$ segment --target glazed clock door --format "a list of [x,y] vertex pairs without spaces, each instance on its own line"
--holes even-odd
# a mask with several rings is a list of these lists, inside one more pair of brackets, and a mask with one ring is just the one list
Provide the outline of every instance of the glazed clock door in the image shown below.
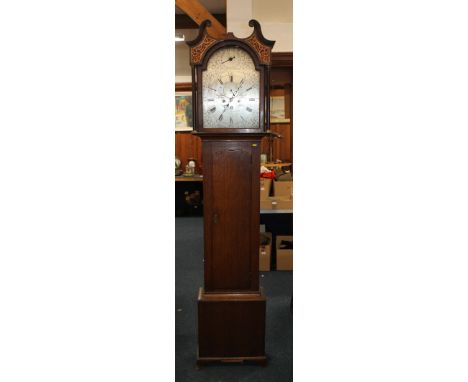
[[256,70],[255,65],[249,53],[240,47],[228,46],[217,51],[209,58],[206,69],[202,73],[202,121],[204,129],[260,129],[260,100],[262,95],[260,89],[260,72]]
[[259,216],[258,212],[259,196],[257,192],[253,195],[253,190],[257,190],[259,179],[258,175],[259,167],[259,142],[254,144],[250,141],[232,140],[234,141],[208,141],[204,143],[204,160],[208,162],[206,168],[204,189],[211,197],[205,200],[205,238],[209,238],[205,244],[205,291],[258,291],[258,276]]

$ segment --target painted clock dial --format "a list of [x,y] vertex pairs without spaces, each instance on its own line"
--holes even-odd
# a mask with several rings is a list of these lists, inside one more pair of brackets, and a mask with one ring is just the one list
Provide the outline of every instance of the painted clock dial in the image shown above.
[[259,128],[260,76],[251,57],[244,49],[237,47],[225,47],[215,52],[209,59],[206,70],[202,72],[203,128],[244,128],[255,129]]

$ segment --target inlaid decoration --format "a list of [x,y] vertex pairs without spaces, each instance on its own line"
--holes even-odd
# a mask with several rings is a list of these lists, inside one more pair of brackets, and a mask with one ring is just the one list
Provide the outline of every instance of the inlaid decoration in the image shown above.
[[207,49],[214,44],[217,40],[213,38],[206,34],[205,34],[202,41],[196,46],[191,49],[191,63],[194,64],[199,63]]
[[257,38],[255,34],[253,34],[245,40],[257,53],[262,63],[268,64],[270,62],[270,58],[271,48],[261,43]]

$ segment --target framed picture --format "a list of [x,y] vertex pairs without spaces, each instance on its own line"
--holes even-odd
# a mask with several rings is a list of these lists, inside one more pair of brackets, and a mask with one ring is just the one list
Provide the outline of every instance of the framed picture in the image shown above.
[[186,91],[176,91],[175,96],[175,131],[192,131],[193,129],[192,101],[192,92]]
[[285,97],[281,95],[282,96],[271,96],[270,99],[270,122],[273,123],[289,123],[291,119],[287,118],[286,119],[285,104]]

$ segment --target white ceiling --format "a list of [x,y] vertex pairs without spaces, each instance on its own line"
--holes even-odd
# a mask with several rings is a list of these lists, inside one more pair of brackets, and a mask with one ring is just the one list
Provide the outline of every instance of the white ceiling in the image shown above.
[[[200,3],[203,4],[208,11],[213,14],[226,13],[226,0],[199,0]],[[178,14],[184,14],[184,12],[180,10],[176,7],[175,9],[175,13]]]

